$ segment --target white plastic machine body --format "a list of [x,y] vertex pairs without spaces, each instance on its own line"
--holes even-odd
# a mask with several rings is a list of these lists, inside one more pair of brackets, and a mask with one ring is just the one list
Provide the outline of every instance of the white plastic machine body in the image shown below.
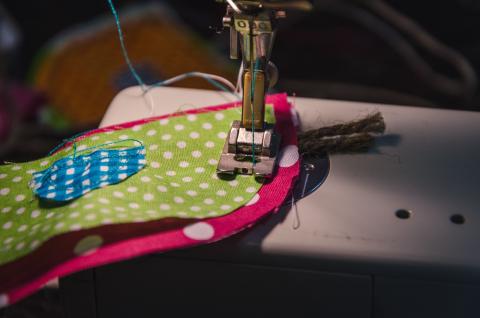
[[[74,296],[83,288],[83,295],[94,293],[95,312],[100,317],[140,313],[142,317],[156,317],[164,313],[186,314],[189,309],[179,309],[177,296],[181,295],[183,302],[195,305],[200,316],[209,308],[212,315],[267,317],[277,316],[318,317],[480,317],[480,303],[476,300],[480,292],[480,182],[480,113],[302,98],[291,99],[299,114],[302,130],[359,118],[378,110],[385,118],[387,131],[372,151],[363,154],[331,156],[329,176],[320,188],[297,203],[300,226],[294,229],[295,215],[288,207],[247,231],[230,239],[209,246],[160,255],[155,255],[82,273],[61,281],[70,312],[79,309]],[[101,124],[105,126],[197,107],[226,103],[235,100],[230,94],[211,91],[176,88],[155,88],[143,97],[138,86],[121,91],[112,102]],[[399,219],[395,212],[401,209],[411,210],[409,219]],[[453,214],[464,224],[455,224],[451,219]]]

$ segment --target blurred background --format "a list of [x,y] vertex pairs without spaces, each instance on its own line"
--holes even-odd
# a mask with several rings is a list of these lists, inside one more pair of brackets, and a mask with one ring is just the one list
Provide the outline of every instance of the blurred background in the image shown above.
[[[280,24],[272,58],[280,70],[280,80],[275,89],[300,96],[477,111],[479,96],[476,87],[476,73],[480,67],[480,38],[475,31],[480,29],[480,2],[472,0],[452,0],[433,3],[410,0],[317,0],[314,11],[306,13],[292,13]],[[74,2],[55,0],[38,2],[11,0],[2,0],[0,7],[0,159],[4,161],[23,161],[41,157],[63,139],[76,133],[96,127],[111,100],[121,89],[135,84],[122,58],[113,19],[104,0]],[[222,75],[235,82],[239,62],[228,60],[228,31],[222,32],[221,21],[226,6],[213,0],[194,1],[180,0],[162,1],[120,0],[115,2],[120,12],[129,53],[143,78],[150,83],[189,71],[203,71]],[[211,85],[200,79],[188,79],[175,85],[212,89]]]
[[[476,111],[480,103],[475,76],[480,70],[480,2],[476,0],[419,1],[415,0],[317,0],[313,12],[291,14],[280,24],[272,58],[280,71],[280,80],[275,89],[299,96]],[[96,127],[113,97],[122,89],[136,84],[123,61],[113,19],[104,0],[65,1],[61,0],[37,1],[3,0],[0,4],[0,158],[1,162],[24,161],[40,158],[65,138]],[[116,4],[122,20],[128,51],[141,76],[150,83],[190,71],[200,71],[218,74],[235,81],[239,62],[228,60],[228,31],[222,32],[221,22],[226,6],[213,0],[191,1],[183,0],[147,1],[117,0]],[[13,306],[0,313],[0,317],[61,317],[61,308],[44,304],[58,304],[58,295],[51,291],[44,291],[24,301],[21,306]],[[187,79],[176,86],[213,89],[201,79]]]

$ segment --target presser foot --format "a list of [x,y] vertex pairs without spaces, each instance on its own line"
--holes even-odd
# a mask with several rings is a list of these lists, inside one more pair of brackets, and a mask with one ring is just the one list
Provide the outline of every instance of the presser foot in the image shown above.
[[272,177],[274,173],[280,140],[280,136],[273,130],[273,125],[265,124],[265,129],[258,131],[251,131],[242,126],[240,121],[234,121],[226,140],[217,168],[217,174],[222,175],[247,174],[267,178]]

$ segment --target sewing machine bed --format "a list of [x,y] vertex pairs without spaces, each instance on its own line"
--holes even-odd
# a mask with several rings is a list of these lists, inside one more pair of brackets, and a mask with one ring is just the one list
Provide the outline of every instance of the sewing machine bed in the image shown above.
[[[300,226],[294,229],[295,215],[289,205],[253,228],[232,238],[208,246],[147,257],[85,271],[60,280],[68,317],[107,317],[130,316],[148,317],[171,316],[182,317],[191,314],[215,317],[268,317],[272,316],[361,317],[480,317],[480,305],[476,299],[480,292],[480,254],[476,249],[480,242],[479,213],[480,148],[477,143],[480,133],[480,113],[299,98],[293,98],[303,129],[356,119],[375,111],[382,111],[387,125],[386,135],[379,139],[374,149],[364,154],[330,156],[330,175],[319,189],[297,203]],[[122,91],[111,104],[100,126],[104,126],[191,108],[232,102],[234,97],[221,92],[176,88],[155,88],[142,98],[138,86]]]

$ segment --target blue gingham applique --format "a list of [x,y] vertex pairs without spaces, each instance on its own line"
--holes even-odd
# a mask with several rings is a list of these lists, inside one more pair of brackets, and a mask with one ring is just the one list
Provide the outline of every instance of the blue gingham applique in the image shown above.
[[146,164],[145,154],[146,153],[144,145],[120,150],[116,149],[101,149],[86,155],[75,156],[69,156],[61,159],[53,163],[49,168],[39,172],[34,173],[30,185],[36,195],[41,198],[60,202],[67,201],[80,197],[93,190],[113,184],[119,183],[144,168]]

